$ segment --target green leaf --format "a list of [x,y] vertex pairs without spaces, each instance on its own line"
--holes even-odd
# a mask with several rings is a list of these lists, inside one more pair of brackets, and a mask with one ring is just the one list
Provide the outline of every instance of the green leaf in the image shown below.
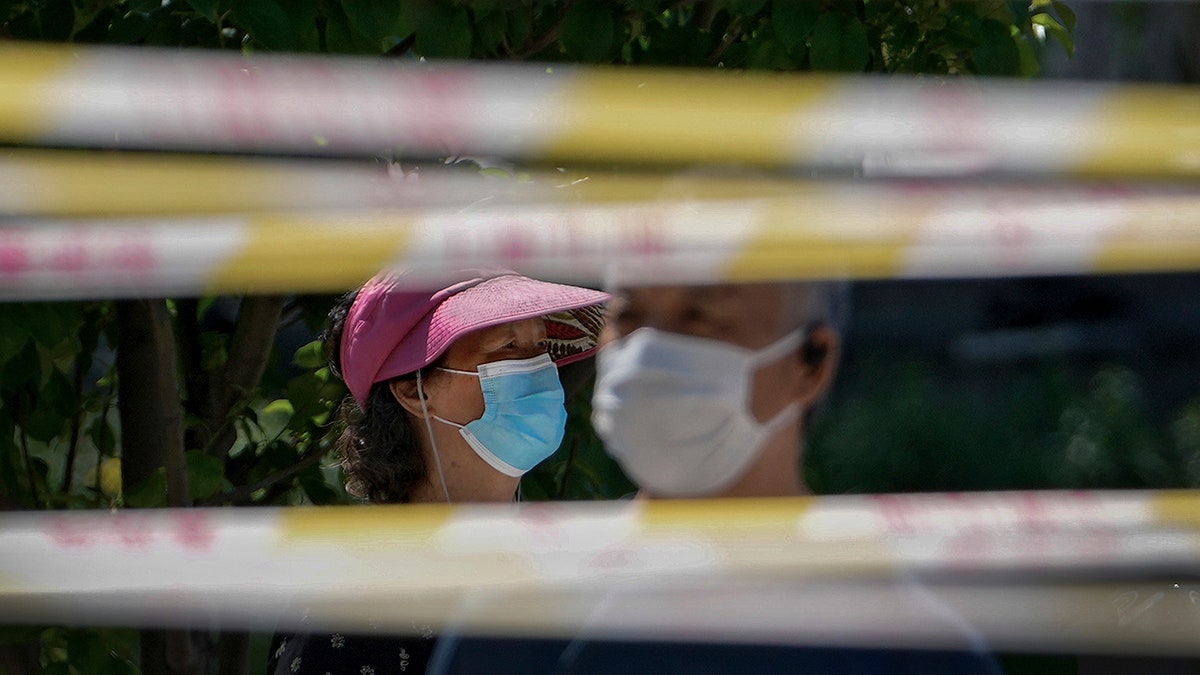
[[340,54],[369,53],[374,54],[376,47],[353,31],[347,18],[339,5],[331,4],[326,8],[325,31],[325,38],[326,48],[329,52]]
[[1062,25],[1047,13],[1039,13],[1031,16],[1031,21],[1036,24],[1041,25],[1052,31],[1063,31],[1065,30]]
[[173,11],[171,6],[157,8],[149,14],[149,29],[144,42],[149,45],[172,46],[179,46],[182,36],[182,17]]
[[[981,20],[973,3],[958,3],[950,7],[947,13],[944,34],[947,44],[957,50],[967,50],[977,47],[980,43],[982,38],[981,29]],[[918,39],[919,35],[915,32],[905,41],[911,43]],[[915,25],[909,24],[915,29]]]
[[193,500],[205,500],[220,491],[225,484],[224,471],[224,462],[218,457],[210,456],[199,450],[194,450],[186,452],[186,460],[190,493]]
[[[10,363],[27,344],[32,344],[33,340],[26,317],[27,313],[25,305],[14,303],[0,303],[0,363]],[[6,382],[0,380],[0,388],[5,388]]]
[[1059,22],[1049,15],[1045,13],[1040,13],[1031,17],[1031,21],[1035,24],[1043,26],[1047,32],[1051,34],[1065,49],[1069,57],[1073,56],[1073,40],[1070,34]]
[[38,16],[41,32],[41,39],[48,41],[60,42],[68,40],[71,36],[74,28],[75,11],[71,0],[47,0],[40,3],[41,7]]
[[749,16],[754,15],[762,11],[766,4],[766,0],[730,0],[728,7],[733,14],[744,16]]
[[1077,20],[1075,12],[1067,5],[1063,2],[1056,0],[1052,2],[1052,6],[1065,26],[1067,30],[1073,33],[1075,30]]
[[747,64],[748,68],[764,70],[793,70],[797,65],[784,45],[772,35],[766,35],[752,48]]
[[819,18],[812,32],[810,48],[810,64],[814,70],[858,72],[863,70],[869,62],[870,52],[865,28],[857,18],[830,11]]
[[27,341],[16,358],[10,359],[3,369],[3,374],[0,378],[0,385],[5,391],[12,392],[22,388],[35,389],[40,388],[42,376],[41,359],[34,341]]
[[508,21],[504,12],[494,9],[485,13],[477,4],[475,8],[476,16],[474,23],[475,35],[473,47],[477,55],[494,56],[504,39]]
[[131,489],[127,488],[123,489],[124,502],[127,506],[139,508],[149,508],[166,507],[167,501],[165,471],[161,466],[156,471],[139,484]]
[[293,46],[293,32],[292,19],[276,0],[240,0],[235,5],[232,16],[235,22],[245,30],[252,39],[255,46],[272,51],[286,51]]
[[590,0],[572,5],[565,14],[562,26],[561,43],[569,58],[584,62],[607,62],[612,49],[615,29],[611,8],[607,3]]
[[294,410],[295,416],[302,419],[309,419],[325,413],[341,398],[342,386],[331,378],[324,377],[318,371],[298,376],[289,380],[287,387],[287,396]]
[[507,30],[509,47],[514,51],[520,52],[526,47],[532,32],[532,21],[531,10],[527,7],[518,6],[507,13]]
[[816,24],[820,14],[820,8],[816,2],[791,0],[776,0],[772,3],[771,22],[775,34],[780,42],[789,49],[804,43]]
[[324,474],[318,465],[313,465],[299,474],[299,484],[311,503],[315,505],[323,505],[336,503],[339,497],[338,492],[327,484]]
[[[185,0],[186,3],[191,6],[194,11],[203,17],[215,20],[218,16],[218,0]],[[161,5],[161,0],[156,4]]]
[[297,349],[293,358],[293,363],[297,366],[303,369],[315,369],[327,365],[322,342],[319,340],[314,340]]
[[45,385],[40,392],[38,408],[52,410],[64,419],[73,417],[78,407],[77,395],[71,380],[61,371],[54,369],[50,374]]
[[438,2],[431,4],[419,19],[414,48],[421,55],[430,58],[465,59],[471,54],[472,31],[467,11],[461,7],[455,7]]
[[689,26],[673,27],[663,27],[653,23],[646,31],[647,47],[638,62],[645,64],[683,66],[700,62],[711,49],[712,34],[702,32]]
[[1022,37],[1017,40],[1017,46],[1020,60],[1019,73],[1022,77],[1035,77],[1040,71],[1040,64],[1033,46],[1030,41]]
[[98,450],[102,450],[108,453],[112,453],[116,444],[116,439],[112,426],[109,422],[97,416],[87,430],[87,434],[92,443]]
[[991,19],[982,21],[981,28],[982,44],[971,52],[977,74],[988,75],[1017,75],[1021,70],[1021,57],[1017,43],[1013,38],[1010,27]]
[[377,52],[384,38],[397,32],[396,27],[400,18],[402,4],[389,0],[343,0],[341,6],[352,30],[364,39],[364,43],[373,45]]

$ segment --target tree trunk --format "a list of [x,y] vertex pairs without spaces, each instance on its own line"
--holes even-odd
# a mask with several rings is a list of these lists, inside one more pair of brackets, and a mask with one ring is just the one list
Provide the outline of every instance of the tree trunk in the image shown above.
[[[183,417],[175,348],[168,309],[164,300],[131,300],[116,303],[119,337],[117,356],[118,384],[118,407],[122,432],[122,477],[125,485],[134,486],[149,477],[160,467],[165,467],[168,506],[181,507],[190,505],[187,472],[183,441]],[[142,672],[166,675],[201,675],[205,671],[197,652],[192,634],[186,631],[143,630],[141,634]]]
[[118,386],[118,407],[121,427],[123,484],[132,488],[148,478],[160,467],[166,467],[167,505],[174,507],[190,506],[183,441],[183,417],[174,343],[169,313],[163,300],[132,300],[117,302],[119,338],[117,354]]

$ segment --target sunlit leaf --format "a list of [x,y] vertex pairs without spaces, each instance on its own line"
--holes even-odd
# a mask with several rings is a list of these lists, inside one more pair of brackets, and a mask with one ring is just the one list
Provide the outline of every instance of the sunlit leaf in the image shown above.
[[186,453],[186,459],[189,491],[193,500],[202,500],[207,499],[221,490],[224,482],[224,463],[221,458],[209,455],[199,450],[194,450]]
[[1075,13],[1066,3],[1055,0],[1051,5],[1068,31],[1073,32],[1075,31],[1077,19]]

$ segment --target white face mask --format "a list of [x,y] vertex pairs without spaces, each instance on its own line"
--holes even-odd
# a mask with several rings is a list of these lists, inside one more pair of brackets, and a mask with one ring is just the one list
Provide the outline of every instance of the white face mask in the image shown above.
[[669,497],[699,497],[719,493],[743,475],[765,444],[781,429],[799,418],[802,406],[796,401],[765,423],[759,423],[750,411],[751,382],[757,367],[777,361],[803,344],[804,332],[799,329],[758,352],[718,341],[643,328],[602,348],[597,361],[598,376],[593,401],[593,423],[608,450],[634,481],[654,494]]

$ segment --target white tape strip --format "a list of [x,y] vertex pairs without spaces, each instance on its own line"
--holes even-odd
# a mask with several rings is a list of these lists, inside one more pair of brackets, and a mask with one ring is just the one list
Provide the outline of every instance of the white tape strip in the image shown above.
[[[815,624],[801,622],[791,638],[780,634],[776,618],[816,606],[791,604],[839,589],[838,627],[849,622],[840,640],[879,640],[878,605],[866,601],[896,592],[896,579],[937,579],[932,591],[965,597],[964,617],[981,619],[1006,640],[1030,640],[1071,611],[1078,611],[1076,641],[1121,639],[1120,645],[1181,647],[1180,637],[1192,624],[1177,625],[1151,639],[1142,631],[1121,637],[1118,624],[1093,609],[1134,586],[1146,588],[1144,575],[1172,571],[1188,579],[1200,574],[1200,533],[1195,494],[1051,492],[675,503],[631,502],[359,508],[73,512],[6,514],[0,524],[0,611],[9,621],[65,621],[111,625],[195,625],[268,629],[298,625],[305,607],[305,625],[366,630],[368,618],[380,628],[401,628],[420,623],[560,635],[583,629],[618,635],[641,630],[640,637],[724,635],[732,639],[802,641],[823,635]],[[1054,615],[1019,616],[1020,603],[1008,605],[1003,620],[993,615],[998,589],[993,572],[1037,586],[1048,597],[1066,596],[1075,605]],[[1126,581],[1126,585],[1055,589],[1055,581],[1082,575]],[[702,608],[738,607],[736,624],[716,625]],[[930,639],[929,630],[888,632],[901,642]],[[924,610],[900,602],[895,610],[916,618]],[[764,594],[776,596],[778,602],[747,602]],[[1026,594],[1024,612],[1042,606]]]

